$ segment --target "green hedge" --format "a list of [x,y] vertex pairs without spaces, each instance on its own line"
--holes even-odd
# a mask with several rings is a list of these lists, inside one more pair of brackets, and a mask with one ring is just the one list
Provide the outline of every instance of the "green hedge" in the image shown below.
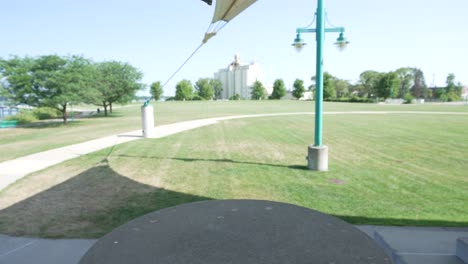
[[46,107],[40,107],[42,108],[37,108],[32,111],[35,116],[40,120],[50,119],[54,119],[60,117],[60,112],[57,110],[52,108]]
[[361,97],[354,96],[354,97],[347,98],[349,97],[335,98],[330,98],[324,99],[324,101],[333,102],[339,102],[358,103],[374,103],[378,102],[376,100],[371,98]]
[[58,118],[61,116],[59,111],[55,109],[47,107],[42,107],[40,108],[36,108],[32,110],[26,109],[22,109],[14,116],[9,116],[4,119],[7,120],[17,120],[19,125],[20,124],[26,124],[41,120]]
[[20,110],[20,112],[14,116],[9,116],[4,119],[7,120],[17,120],[18,122],[18,124],[27,124],[33,122],[38,121],[38,118],[34,115],[33,111],[29,110],[23,110]]

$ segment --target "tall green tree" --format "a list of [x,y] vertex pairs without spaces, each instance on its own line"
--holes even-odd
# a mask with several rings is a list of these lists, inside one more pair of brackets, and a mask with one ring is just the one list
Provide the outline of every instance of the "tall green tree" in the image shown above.
[[456,83],[456,79],[455,74],[451,73],[447,75],[446,81],[445,94],[446,94],[448,101],[457,101],[461,99],[461,96],[463,87],[460,82]]
[[336,98],[336,94],[335,77],[329,73],[328,72],[324,72],[324,77],[323,82],[324,80],[323,94],[323,98],[325,99]]
[[396,72],[390,72],[382,75],[379,81],[377,88],[377,96],[380,98],[385,98],[383,99],[392,98],[397,98],[399,93],[400,84],[400,80]]
[[[336,98],[336,92],[335,83],[336,77],[327,72],[323,72],[323,98],[325,99]],[[316,89],[316,83],[315,85],[316,80],[316,76],[314,76],[310,79],[315,83],[310,87],[314,90]]]
[[411,92],[413,96],[417,98],[428,97],[428,89],[425,80],[424,74],[422,70],[417,68],[413,68],[413,85],[411,88]]
[[69,104],[83,102],[93,91],[87,84],[92,71],[91,62],[87,59],[80,56],[72,56],[62,57],[55,55],[48,55],[35,58],[25,57],[26,58],[15,57],[0,62],[0,72],[5,76],[7,85],[5,87],[8,93],[15,102],[25,104],[36,107],[50,107],[56,109],[61,112],[63,121],[66,125],[68,118],[68,113],[67,111]]
[[211,79],[210,82],[211,86],[212,86],[214,91],[214,95],[215,99],[221,99],[221,94],[223,90],[222,85],[222,84],[219,80],[215,79]]
[[373,97],[373,96],[377,95],[377,88],[379,84],[382,73],[375,71],[369,70],[361,73],[359,77],[359,92],[361,96],[366,96],[369,98]]
[[349,93],[349,89],[350,85],[349,81],[341,79],[336,78],[335,81],[335,87],[337,99],[338,98],[346,97]]
[[254,100],[259,100],[266,99],[267,95],[267,91],[266,90],[261,82],[257,80],[254,84],[252,88],[251,95],[251,99]]
[[3,82],[4,86],[3,94],[16,103],[20,103],[32,105],[38,104],[39,91],[37,85],[34,85],[33,66],[34,68],[35,59],[30,57],[25,57],[23,58],[16,56],[9,58],[0,60],[0,72],[3,76],[4,80]]
[[398,97],[402,98],[406,95],[410,93],[410,89],[414,86],[415,77],[414,75],[415,69],[407,67],[403,67],[396,70],[395,72],[399,78],[400,84],[399,92]]
[[183,80],[176,84],[176,91],[175,100],[185,101],[186,100],[191,100],[193,95],[193,87],[192,83],[188,80]]
[[273,99],[277,100],[280,99],[286,95],[286,90],[284,82],[282,79],[278,79],[274,82],[272,94],[270,95],[269,99]]
[[142,89],[145,86],[140,82],[143,76],[143,75],[138,69],[127,63],[116,61],[108,61],[95,64],[93,77],[89,85],[93,87],[96,91],[95,95],[89,98],[89,102],[103,107],[106,117],[108,114],[108,108],[111,113],[113,104],[118,103],[124,104],[130,102],[134,97],[137,91]]
[[211,79],[205,78],[200,78],[195,84],[195,89],[200,97],[206,100],[212,100],[214,96],[214,90],[212,84]]
[[150,86],[150,92],[154,100],[156,101],[160,100],[160,99],[164,92],[160,81],[156,81],[158,82],[153,82]]
[[294,89],[293,88],[292,95],[297,99],[299,99],[303,97],[305,92],[304,81],[299,79],[296,79],[293,85]]

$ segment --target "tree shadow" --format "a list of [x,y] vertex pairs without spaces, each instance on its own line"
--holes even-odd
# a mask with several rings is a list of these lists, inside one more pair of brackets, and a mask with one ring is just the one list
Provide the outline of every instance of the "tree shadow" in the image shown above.
[[177,192],[140,183],[121,175],[117,173],[104,163],[90,169],[73,177],[66,181],[8,207],[0,211],[0,233],[16,236],[43,237],[52,238],[97,238],[109,232],[118,226],[147,213],[164,208],[186,203],[205,200],[210,200],[210,198]]
[[[427,219],[414,219],[392,218],[388,217],[384,218],[361,216],[352,216],[336,214],[330,214],[345,221],[352,224],[380,225],[401,226],[419,226],[450,227],[468,227],[468,221],[435,220]],[[191,158],[164,157],[152,156],[119,155],[118,155],[110,155],[117,157],[139,158],[168,160],[174,160],[188,162],[214,162],[238,164],[255,165],[284,168],[299,170],[306,172],[311,172],[306,165],[286,165],[262,163],[257,162],[239,161],[228,159],[213,159]],[[108,157],[106,157],[102,162],[106,162]]]

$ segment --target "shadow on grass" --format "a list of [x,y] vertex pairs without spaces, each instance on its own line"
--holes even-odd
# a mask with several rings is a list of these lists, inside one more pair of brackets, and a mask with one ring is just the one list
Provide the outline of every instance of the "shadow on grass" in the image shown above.
[[287,168],[291,169],[309,171],[309,169],[304,165],[285,165],[275,164],[263,163],[243,161],[238,161],[230,159],[207,159],[187,158],[183,158],[171,157],[173,158],[166,157],[144,156],[121,155],[111,155],[116,157],[137,158],[155,159],[166,160],[173,160],[189,162],[212,162],[231,163],[235,164],[254,165],[267,166],[272,167]]
[[[153,211],[185,203],[206,200],[210,200],[210,198],[176,192],[140,183],[119,174],[106,164],[100,164],[53,187],[12,205],[0,211],[0,233],[16,236],[23,236],[57,238],[97,238],[109,232],[113,229],[135,218]],[[16,185],[15,192],[22,192],[21,186]],[[8,199],[8,193],[4,193],[2,199]],[[28,181],[34,180],[29,177]]]
[[108,118],[112,118],[123,117],[124,115],[124,114],[113,112],[115,113],[108,113],[107,117],[102,111],[101,113],[97,114],[90,115],[88,116],[84,116],[80,118],[87,119],[93,119]]
[[[416,219],[383,218],[360,216],[351,216],[335,214],[331,214],[334,216],[352,224],[380,225],[401,226],[420,226],[427,227],[431,226],[438,227],[468,227],[468,221],[456,221],[438,220]],[[230,159],[207,159],[166,157],[144,156],[120,155],[112,155],[112,156],[132,158],[145,158],[150,159],[173,160],[188,162],[215,162],[254,165],[267,166],[292,169],[296,170],[311,171],[304,165],[284,165],[263,163],[243,161],[238,161]]]
[[380,218],[357,216],[350,216],[335,214],[332,215],[343,220],[349,223],[355,224],[370,225],[380,225],[403,226],[413,226],[436,227],[468,227],[468,221],[459,222],[439,220],[409,219],[387,218]]
[[67,124],[64,124],[62,120],[50,120],[48,121],[42,121],[21,125],[20,124],[19,128],[34,129],[39,129],[54,128],[67,127],[76,126],[81,124],[84,122],[77,120],[69,120]]

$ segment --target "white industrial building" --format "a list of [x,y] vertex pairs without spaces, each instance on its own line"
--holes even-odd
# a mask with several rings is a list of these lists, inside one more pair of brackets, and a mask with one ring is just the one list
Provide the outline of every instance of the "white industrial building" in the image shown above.
[[[242,66],[239,55],[235,55],[234,61],[226,68],[220,70],[214,74],[214,78],[218,80],[222,83],[222,88],[221,99],[228,99],[234,95],[239,94],[241,99],[251,99],[251,90],[253,85],[257,80],[262,82],[263,78],[263,73],[261,68],[259,64],[255,62],[250,63]],[[268,93],[271,94],[271,88],[269,89],[266,87]]]

